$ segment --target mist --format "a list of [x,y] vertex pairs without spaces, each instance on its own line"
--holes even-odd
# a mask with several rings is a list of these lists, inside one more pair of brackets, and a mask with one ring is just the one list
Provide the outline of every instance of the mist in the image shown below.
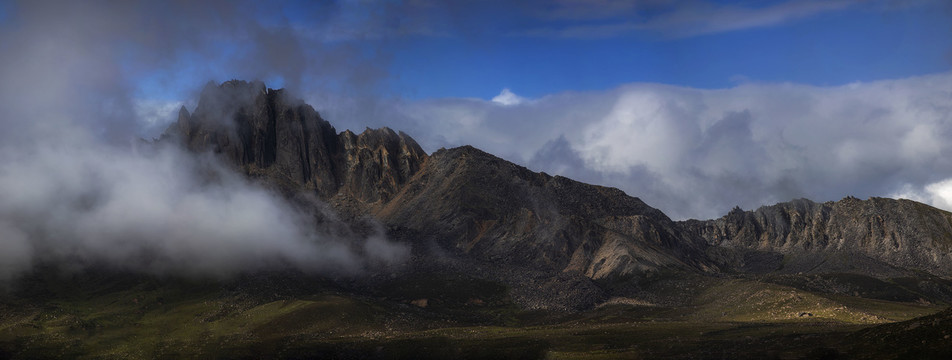
[[121,151],[117,148],[95,144],[60,146],[50,144],[32,152],[0,163],[0,185],[4,190],[0,211],[4,232],[3,277],[28,269],[31,262],[53,263],[69,261],[71,266],[106,266],[158,274],[222,277],[239,273],[268,269],[292,268],[311,273],[354,273],[374,262],[395,262],[407,254],[387,248],[392,246],[380,232],[361,242],[386,249],[366,251],[346,238],[315,226],[314,220],[276,194],[249,182],[242,176],[220,164],[211,155],[199,156],[185,153],[170,145],[143,145],[147,151]]
[[[11,280],[40,263],[72,268],[105,267],[155,274],[220,278],[265,269],[290,269],[317,274],[356,274],[380,265],[399,264],[409,255],[406,247],[388,240],[381,228],[364,235],[339,230],[346,227],[320,202],[295,203],[242,176],[209,154],[189,154],[171,143],[151,143],[138,138],[157,136],[172,120],[181,104],[194,109],[198,92],[206,82],[240,78],[272,80],[291,90],[330,88],[357,93],[371,91],[382,77],[374,54],[343,43],[328,43],[323,37],[298,31],[283,14],[286,5],[223,1],[201,2],[66,2],[26,1],[7,4],[0,28],[0,188],[0,280]],[[342,4],[299,5],[331,28],[347,10]],[[143,87],[163,98],[141,99]],[[323,223],[315,222],[314,212],[320,213]],[[304,82],[320,74],[322,81]]]
[[[0,163],[0,245],[4,250],[0,256],[0,280],[9,280],[39,264],[61,265],[69,268],[106,267],[152,274],[219,278],[262,270],[291,269],[314,274],[352,275],[384,265],[398,264],[408,256],[408,249],[387,239],[382,229],[376,229],[368,235],[354,233],[325,206],[312,198],[309,202],[293,202],[236,172],[213,155],[188,153],[172,142],[153,143],[140,141],[123,146],[93,141],[91,136],[81,136],[83,129],[72,129],[77,135],[67,139],[59,138],[37,139],[31,146],[5,147]],[[322,221],[316,223],[315,212]]]

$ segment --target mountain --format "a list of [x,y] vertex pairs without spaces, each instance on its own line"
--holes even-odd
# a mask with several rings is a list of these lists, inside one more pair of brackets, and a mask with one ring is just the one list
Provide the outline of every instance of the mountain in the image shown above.
[[596,281],[615,281],[667,272],[766,274],[793,274],[852,273],[886,279],[923,273],[941,277],[952,276],[952,213],[908,200],[846,198],[836,202],[817,203],[802,199],[745,212],[737,208],[720,219],[672,222],[664,213],[617,189],[585,184],[562,177],[534,172],[469,146],[440,150],[428,156],[410,136],[387,129],[338,132],[311,107],[281,90],[267,89],[263,83],[232,80],[219,85],[208,83],[193,114],[182,108],[178,121],[166,133],[193,151],[214,151],[245,173],[287,193],[312,192],[351,219],[371,215],[391,229],[391,235],[420,249],[431,247],[465,259],[522,267],[552,273],[578,274]]
[[412,229],[420,239],[431,239],[444,248],[480,259],[497,263],[526,264],[556,272],[577,272],[595,280],[627,276],[668,268],[706,271],[711,266],[703,257],[704,244],[683,235],[678,226],[660,211],[616,189],[585,184],[562,177],[534,172],[469,146],[434,152],[415,177],[395,198],[374,214],[387,223]]
[[529,170],[469,146],[438,151],[429,157],[410,136],[387,129],[366,130],[358,135],[348,131],[339,133],[311,107],[279,90],[267,89],[262,82],[233,81],[205,86],[194,114],[182,109],[177,123],[167,130],[168,137],[179,139],[190,151],[213,151],[250,176],[279,187],[285,193],[312,191],[342,214],[373,215],[409,243],[438,245],[441,249],[466,258],[547,271],[578,273],[595,280],[627,277],[667,269],[702,271],[716,270],[703,254],[707,245],[698,238],[685,236],[680,227],[663,213],[616,189],[591,185]]
[[167,130],[166,134],[180,140],[187,149],[198,152],[211,151],[220,155],[252,177],[260,178],[286,192],[309,190],[327,200],[339,195],[338,201],[354,201],[361,205],[388,201],[419,169],[427,156],[420,146],[410,137],[387,128],[367,130],[356,136],[350,130],[339,133],[310,106],[297,99],[288,96],[284,90],[267,89],[263,83],[232,80],[219,85],[209,83],[202,92],[197,107],[192,115],[184,107],[179,111],[178,121]]
[[735,209],[720,219],[673,221],[661,211],[622,191],[535,172],[467,145],[426,154],[410,136],[386,128],[339,132],[310,107],[282,90],[268,89],[262,82],[231,81],[206,86],[193,113],[184,108],[159,142],[219,157],[225,165],[286,196],[298,210],[314,213],[315,225],[345,239],[380,233],[411,248],[406,264],[371,269],[361,275],[308,274],[289,269],[275,269],[216,279],[150,275],[107,267],[78,268],[45,263],[0,288],[0,358],[374,358],[378,359],[615,358],[787,358],[796,359],[867,358],[948,358],[952,296],[952,213],[907,200],[845,198],[835,202],[818,203],[803,199],[746,211]]
[[762,207],[754,211],[742,211],[736,208],[720,219],[704,221],[687,221],[680,223],[686,231],[705,240],[710,246],[744,252],[760,252],[763,259],[764,254],[773,254],[774,264],[761,264],[768,269],[788,273],[850,272],[881,277],[895,277],[921,272],[943,277],[952,276],[952,214],[918,202],[880,198],[865,200],[848,197],[840,201],[817,203],[804,199]]

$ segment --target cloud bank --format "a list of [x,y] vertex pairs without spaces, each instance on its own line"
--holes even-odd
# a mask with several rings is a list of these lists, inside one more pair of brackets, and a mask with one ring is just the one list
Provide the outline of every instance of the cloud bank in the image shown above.
[[407,254],[388,249],[393,246],[379,233],[365,239],[352,234],[344,237],[329,226],[317,227],[309,209],[295,206],[220,164],[212,157],[184,153],[175,146],[142,144],[138,148],[122,149],[98,144],[46,144],[28,152],[8,152],[0,166],[0,188],[4,189],[0,206],[0,226],[3,242],[0,258],[0,279],[8,279],[17,273],[28,270],[32,262],[67,263],[71,266],[103,266],[159,274],[220,277],[265,269],[295,268],[306,272],[353,273],[372,263],[397,261]]
[[732,88],[711,90],[653,84],[630,84],[607,91],[558,93],[507,107],[479,99],[440,99],[394,105],[401,125],[409,130],[429,152],[439,147],[471,144],[536,169],[585,181],[618,187],[677,218],[717,218],[737,204],[745,209],[801,197],[822,201],[839,199],[845,196],[906,196],[952,210],[947,197],[952,171],[952,94],[952,74],[945,73],[912,78],[826,87],[781,83],[746,83]]

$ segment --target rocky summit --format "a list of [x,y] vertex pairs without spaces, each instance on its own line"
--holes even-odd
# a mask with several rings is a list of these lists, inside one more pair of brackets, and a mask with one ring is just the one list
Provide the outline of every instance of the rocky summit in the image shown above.
[[184,107],[179,111],[178,121],[167,130],[166,134],[181,141],[189,150],[199,152],[209,151],[219,154],[251,177],[261,178],[285,192],[312,191],[325,199],[340,196],[366,205],[388,202],[419,169],[428,156],[411,137],[387,128],[373,130],[368,129],[358,135],[348,130],[340,133],[311,107],[300,100],[287,95],[285,91],[266,88],[263,83],[233,80],[220,85],[208,84],[202,92],[197,108],[190,114]]

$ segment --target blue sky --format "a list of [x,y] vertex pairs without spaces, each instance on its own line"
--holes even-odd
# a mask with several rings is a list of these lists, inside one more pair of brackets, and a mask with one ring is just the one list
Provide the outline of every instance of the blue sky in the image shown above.
[[[568,90],[576,91],[606,89],[630,82],[651,82],[705,88],[724,88],[734,86],[741,81],[790,82],[819,85],[834,85],[935,73],[947,70],[952,62],[952,19],[939,1],[901,8],[883,8],[878,4],[859,3],[786,21],[719,32],[673,37],[681,28],[676,27],[655,31],[623,31],[598,37],[576,38],[553,35],[528,36],[519,34],[516,30],[476,35],[472,40],[464,35],[443,38],[413,37],[397,50],[392,68],[395,89],[406,89],[407,97],[420,98],[455,96],[490,98],[506,87],[520,94],[532,97]],[[546,27],[548,22],[527,17],[522,27]]]
[[[194,31],[202,48],[166,44],[171,61],[161,64],[140,65],[143,56],[151,56],[149,49],[136,49],[136,41],[115,44],[132,55],[123,61],[127,77],[142,97],[174,99],[189,96],[185,89],[197,79],[262,78],[275,87],[285,86],[288,78],[302,83],[305,91],[318,81],[331,90],[352,87],[349,80],[322,74],[326,53],[350,52],[338,62],[374,62],[373,72],[363,68],[355,73],[368,75],[375,84],[355,91],[408,99],[451,97],[491,98],[506,87],[523,96],[534,97],[565,91],[602,90],[632,82],[649,82],[703,88],[726,88],[747,81],[832,85],[906,77],[947,71],[952,63],[952,6],[942,0],[924,1],[663,1],[568,0],[548,1],[456,1],[410,0],[406,1],[358,1],[208,2],[196,9],[143,5],[137,11],[154,12],[135,16],[154,16],[174,27]],[[269,35],[306,49],[290,56],[303,56],[304,64],[288,66],[279,62],[248,65],[234,60],[262,50],[268,39],[254,39],[254,31],[240,28],[242,23],[273,33]],[[0,2],[0,22],[8,26],[21,20],[15,3],[4,0]],[[184,10],[213,18],[207,24],[174,23]]]
[[[534,170],[619,188],[678,218],[718,217],[738,205],[746,209],[801,197],[827,202],[849,195],[904,197],[952,210],[952,75],[952,2],[943,0],[713,1],[698,0],[352,1],[97,1],[69,2],[0,0],[0,115],[9,135],[28,128],[45,137],[51,130],[83,128],[92,138],[115,144],[128,144],[130,138],[157,136],[170,124],[181,106],[193,107],[203,85],[233,79],[260,79],[273,88],[287,88],[311,104],[339,130],[387,126],[410,134],[427,150],[471,144]],[[34,136],[0,137],[0,146]]]

